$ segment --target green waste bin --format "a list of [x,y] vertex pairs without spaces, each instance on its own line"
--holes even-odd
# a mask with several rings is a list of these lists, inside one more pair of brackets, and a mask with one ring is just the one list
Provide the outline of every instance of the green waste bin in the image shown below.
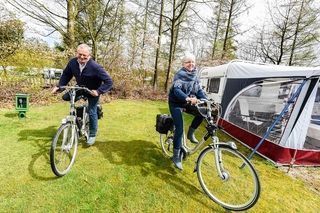
[[26,116],[26,112],[28,111],[29,107],[29,94],[25,94],[20,93],[16,94],[15,99],[16,106],[16,110],[18,113],[19,118],[25,118]]

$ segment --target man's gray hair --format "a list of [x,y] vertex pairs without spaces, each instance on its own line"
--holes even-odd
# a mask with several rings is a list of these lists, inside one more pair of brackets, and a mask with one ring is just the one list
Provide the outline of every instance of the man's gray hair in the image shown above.
[[80,49],[84,49],[88,50],[88,51],[91,56],[91,47],[88,45],[84,43],[83,43],[79,45],[78,44],[77,51]]

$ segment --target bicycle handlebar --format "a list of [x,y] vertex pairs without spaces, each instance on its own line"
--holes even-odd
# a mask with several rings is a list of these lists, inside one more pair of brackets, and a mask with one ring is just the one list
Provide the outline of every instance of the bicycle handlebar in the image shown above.
[[59,86],[59,89],[73,90],[78,91],[79,90],[83,90],[88,92],[91,93],[91,89],[90,91],[87,87],[75,86]]
[[212,112],[216,110],[217,112],[217,116],[220,117],[220,104],[216,103],[213,100],[201,99],[199,100],[198,101],[196,105],[195,103],[195,106],[200,114],[207,119],[212,119]]
[[197,104],[196,105],[207,103],[208,104],[209,102],[209,105],[216,103],[215,102],[211,100],[205,99],[199,99]]

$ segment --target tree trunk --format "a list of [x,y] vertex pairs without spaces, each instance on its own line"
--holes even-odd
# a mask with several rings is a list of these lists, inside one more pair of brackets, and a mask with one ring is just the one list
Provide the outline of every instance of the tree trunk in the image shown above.
[[144,70],[144,60],[145,46],[146,40],[147,26],[147,22],[149,6],[149,0],[147,0],[146,5],[143,24],[143,34],[142,45],[142,49],[140,65],[140,69],[143,70]]
[[169,57],[167,70],[165,83],[164,90],[166,93],[167,91],[169,82],[169,78],[172,64],[173,52],[174,47],[175,29],[176,20],[175,18],[176,12],[175,5],[176,7],[176,2],[177,1],[173,0],[173,6],[171,26],[170,32],[171,32],[170,38],[170,42]]
[[227,50],[227,42],[229,38],[228,39],[229,35],[227,34],[229,34],[231,22],[233,10],[234,2],[236,0],[231,0],[229,13],[228,18],[226,30],[225,35],[223,46],[223,48],[221,58],[222,59],[224,58]]
[[96,62],[98,60],[97,47],[97,43],[95,39],[92,39],[92,56]]
[[76,44],[75,43],[75,20],[77,12],[76,3],[75,5],[75,0],[68,0],[67,3],[67,33],[66,37],[67,37],[66,45],[68,50],[71,55],[68,55],[72,57],[74,54]]
[[294,54],[296,46],[297,37],[299,32],[299,27],[302,16],[302,12],[304,5],[304,0],[302,0],[300,9],[298,17],[296,23],[296,27],[295,29],[293,42],[291,48],[290,56],[288,64],[290,66],[292,66]]
[[156,51],[155,66],[153,82],[153,90],[156,90],[158,85],[158,65],[160,50],[161,46],[162,28],[163,17],[164,1],[166,0],[161,0],[160,18],[160,20],[158,32],[157,46]]
[[222,10],[222,4],[220,0],[219,3],[219,10],[217,16],[217,21],[215,33],[214,38],[212,50],[211,57],[211,59],[214,59],[215,52],[216,48],[216,44],[219,30],[220,26],[220,18]]

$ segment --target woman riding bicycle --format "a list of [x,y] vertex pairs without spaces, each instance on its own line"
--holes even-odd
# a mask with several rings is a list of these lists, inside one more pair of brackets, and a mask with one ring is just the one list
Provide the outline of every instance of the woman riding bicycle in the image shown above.
[[203,120],[203,117],[195,112],[191,106],[196,104],[198,99],[207,99],[206,95],[201,86],[198,78],[196,69],[195,64],[195,56],[191,54],[188,54],[183,57],[182,62],[182,68],[178,70],[174,77],[171,89],[170,90],[168,99],[170,112],[172,117],[175,128],[173,143],[174,144],[173,155],[172,160],[174,164],[178,169],[182,170],[181,148],[182,144],[183,130],[183,122],[182,111],[184,111],[195,116],[190,126],[187,134],[187,138],[193,143],[198,143],[198,142],[194,135],[195,130],[197,129]]

